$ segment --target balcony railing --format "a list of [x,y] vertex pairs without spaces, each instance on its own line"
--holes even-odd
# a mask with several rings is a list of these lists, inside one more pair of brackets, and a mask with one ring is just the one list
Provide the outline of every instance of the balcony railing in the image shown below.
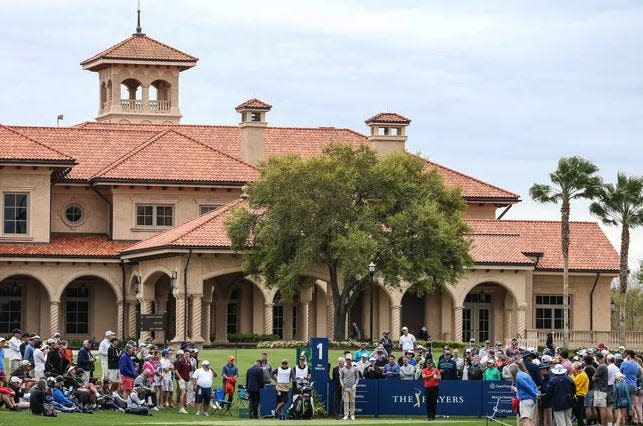
[[143,104],[142,100],[130,99],[121,99],[121,110],[124,112],[142,112],[143,108]]
[[[570,330],[570,348],[577,349],[595,347],[601,342],[605,344],[612,350],[618,349],[619,344],[618,331]],[[547,338],[547,330],[528,329],[524,336],[520,336],[519,341],[519,345],[523,347],[535,347],[544,345]],[[631,349],[639,351],[643,349],[643,332],[636,331],[625,333],[625,347]],[[563,338],[562,331],[555,331],[553,336],[554,346],[562,347]],[[510,343],[511,339],[507,339],[507,344]]]
[[[170,101],[166,100],[150,100],[146,102],[142,100],[132,99],[121,99],[120,102],[122,112],[139,112],[162,113],[168,113],[172,106]],[[109,105],[104,104],[103,109],[105,111],[109,110]]]
[[159,113],[165,113],[169,112],[171,105],[170,101],[164,100],[150,100],[149,103],[149,110],[150,112]]

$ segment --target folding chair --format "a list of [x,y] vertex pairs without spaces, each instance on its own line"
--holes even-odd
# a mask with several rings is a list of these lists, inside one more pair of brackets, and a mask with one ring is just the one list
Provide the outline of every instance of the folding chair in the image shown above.
[[219,414],[223,415],[227,414],[232,416],[231,410],[232,402],[225,399],[225,393],[223,387],[214,389],[214,400],[218,405],[217,410],[216,408],[215,414]]
[[240,384],[237,390],[237,403],[239,408],[248,408],[249,402],[248,395],[245,386],[241,385]]

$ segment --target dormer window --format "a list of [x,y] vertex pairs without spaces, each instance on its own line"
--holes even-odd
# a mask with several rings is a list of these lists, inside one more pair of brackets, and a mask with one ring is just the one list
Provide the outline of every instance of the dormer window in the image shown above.
[[136,227],[169,227],[173,226],[173,206],[169,205],[136,205]]

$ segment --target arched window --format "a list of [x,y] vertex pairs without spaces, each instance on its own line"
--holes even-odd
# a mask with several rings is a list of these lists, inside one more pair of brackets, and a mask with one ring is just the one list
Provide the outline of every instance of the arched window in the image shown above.
[[142,111],[142,85],[138,80],[132,79],[125,79],[121,84],[121,105],[122,111],[129,112],[138,112]]
[[100,90],[100,107],[103,111],[107,109],[108,108],[107,101],[107,86],[105,82],[104,81],[101,85]]
[[151,112],[157,112],[161,113],[168,112],[171,106],[171,84],[164,80],[156,80],[150,84],[149,100],[149,104]]

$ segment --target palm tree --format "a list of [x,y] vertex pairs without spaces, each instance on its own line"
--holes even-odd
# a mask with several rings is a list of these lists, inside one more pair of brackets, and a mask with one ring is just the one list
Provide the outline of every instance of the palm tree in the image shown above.
[[533,184],[530,190],[530,195],[536,202],[561,204],[561,245],[563,260],[563,343],[564,348],[569,348],[569,274],[568,270],[569,262],[570,228],[569,220],[570,214],[570,201],[579,198],[593,198],[602,184],[601,178],[596,175],[598,168],[593,163],[577,156],[572,157],[564,157],[559,160],[557,169],[549,175],[553,185],[545,184]]
[[620,344],[625,346],[625,301],[628,284],[628,259],[630,239],[630,229],[643,225],[643,177],[629,177],[622,173],[618,173],[616,185],[607,184],[602,187],[597,196],[597,200],[590,205],[590,211],[599,218],[604,224],[621,226],[620,270],[619,281],[619,320],[618,331]]

